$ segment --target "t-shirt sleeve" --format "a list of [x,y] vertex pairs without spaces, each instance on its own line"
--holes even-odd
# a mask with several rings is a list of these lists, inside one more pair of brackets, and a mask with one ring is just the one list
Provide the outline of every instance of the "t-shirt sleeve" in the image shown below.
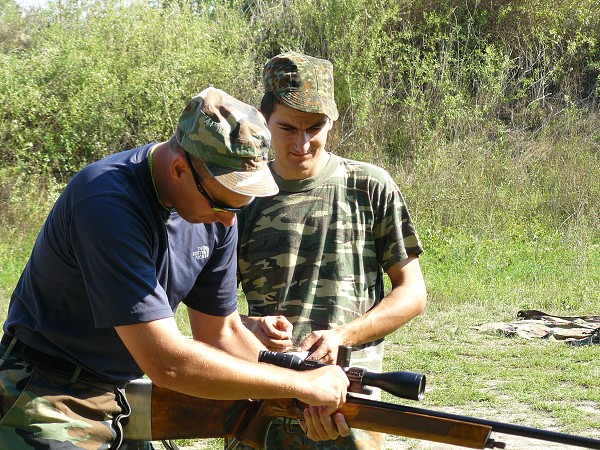
[[374,190],[376,208],[374,230],[376,245],[382,267],[386,271],[396,263],[405,259],[410,255],[420,255],[423,250],[404,198],[399,188],[387,173],[383,173],[383,178],[377,189]]

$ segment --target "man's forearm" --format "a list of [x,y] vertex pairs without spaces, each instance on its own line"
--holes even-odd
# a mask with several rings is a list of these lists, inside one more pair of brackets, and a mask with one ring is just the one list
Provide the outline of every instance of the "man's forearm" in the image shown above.
[[265,350],[266,348],[260,340],[240,321],[239,324],[232,327],[231,333],[220,339],[218,347],[222,350],[241,359],[249,361],[256,361],[259,350]]
[[220,334],[218,338],[210,343],[217,348],[226,352],[238,358],[249,361],[256,361],[259,351],[267,348],[264,345],[253,333],[250,329],[245,326],[240,316],[239,318],[229,321],[226,327]]
[[257,325],[258,319],[261,319],[258,317],[251,317],[247,315],[240,315],[240,318],[244,326],[250,330],[250,331],[254,332],[254,330]]
[[413,301],[412,294],[399,287],[394,290],[387,296],[375,307],[367,313],[348,323],[339,327],[338,331],[340,335],[344,345],[356,346],[377,340],[386,336],[411,320],[422,312],[422,302],[416,298]]
[[[366,313],[347,323],[328,332],[336,334],[325,339],[332,341],[327,346],[347,345],[355,346],[371,342],[384,337],[393,332],[406,323],[423,312],[425,306],[427,294],[418,259],[412,256],[407,259],[392,266],[387,272],[393,286],[389,294],[374,307]],[[303,343],[303,347],[310,347],[316,342],[311,342],[310,339],[314,340],[316,336],[311,336],[308,342]],[[325,331],[316,333],[329,333]]]
[[387,272],[392,284],[392,289],[382,301],[365,314],[341,327],[341,332],[344,337],[344,345],[357,345],[367,343],[382,338],[396,330],[423,312],[426,302],[427,293],[419,263],[418,258],[411,255],[408,259],[394,265]]

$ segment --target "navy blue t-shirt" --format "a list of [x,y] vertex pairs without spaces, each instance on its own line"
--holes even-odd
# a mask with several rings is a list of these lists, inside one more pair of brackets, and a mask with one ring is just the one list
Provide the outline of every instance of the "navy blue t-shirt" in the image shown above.
[[148,163],[148,155],[152,144],[112,155],[85,168],[72,179],[53,207],[38,237],[29,260],[13,293],[4,330],[34,348],[80,365],[104,378],[116,381],[125,381],[144,375],[112,327],[146,322],[173,316],[179,302],[203,313],[219,316],[231,314],[237,308],[236,263],[237,225],[226,227],[221,224],[191,224],[161,206],[154,191]]

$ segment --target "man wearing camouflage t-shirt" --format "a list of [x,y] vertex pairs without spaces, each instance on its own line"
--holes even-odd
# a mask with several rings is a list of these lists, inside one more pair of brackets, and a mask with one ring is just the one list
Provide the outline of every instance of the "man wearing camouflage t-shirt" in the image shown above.
[[[267,63],[262,74],[266,90],[260,106],[272,135],[272,147],[276,157],[269,165],[280,191],[275,196],[258,199],[239,215],[238,274],[248,302],[249,316],[244,322],[271,350],[282,351],[291,349],[310,352],[309,358],[335,364],[339,345],[354,347],[351,365],[382,371],[383,338],[422,312],[426,301],[426,291],[418,259],[422,249],[400,190],[386,171],[373,165],[341,158],[326,151],[326,140],[338,113],[334,97],[332,64],[328,61],[293,52],[277,55]],[[309,441],[300,434],[287,434],[279,423],[274,423],[269,433],[268,449],[333,448],[377,449],[383,447],[384,435],[354,429],[350,436],[317,443]],[[393,289],[386,295],[384,290],[384,271],[389,277]]]

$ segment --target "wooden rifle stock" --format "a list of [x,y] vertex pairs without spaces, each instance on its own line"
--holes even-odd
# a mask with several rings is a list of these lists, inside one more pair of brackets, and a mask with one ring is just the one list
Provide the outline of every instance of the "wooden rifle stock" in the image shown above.
[[163,440],[193,438],[199,439],[208,438],[233,438],[241,427],[250,420],[260,405],[260,401],[250,400],[218,400],[206,399],[190,396],[174,391],[157,387],[147,379],[140,379],[130,382],[126,389],[127,398],[131,407],[131,414],[124,428],[125,439],[140,440]]
[[[483,449],[488,441],[492,427],[449,419],[442,419],[405,411],[398,405],[349,396],[346,403],[338,410],[344,415],[349,427],[354,428],[449,444],[457,445],[469,448]],[[256,448],[264,448],[264,444],[270,423],[274,418],[281,417],[291,419],[298,419],[302,417],[302,412],[306,405],[293,399],[276,399],[274,400],[264,400],[261,407],[245,428],[241,429],[236,437],[241,441]]]

